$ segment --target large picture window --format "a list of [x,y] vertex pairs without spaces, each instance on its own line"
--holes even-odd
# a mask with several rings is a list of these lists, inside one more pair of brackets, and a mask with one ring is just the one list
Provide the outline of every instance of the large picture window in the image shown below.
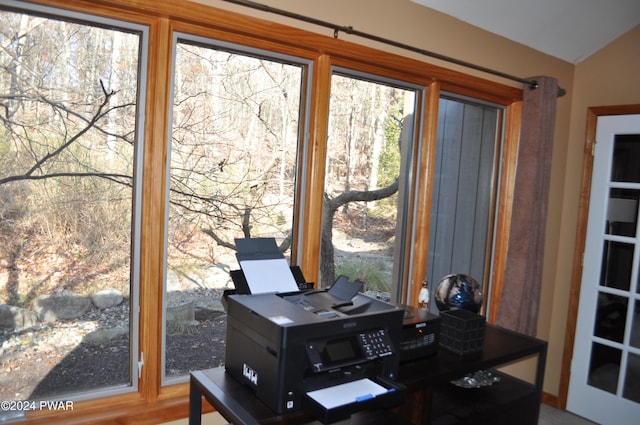
[[[226,317],[221,300],[223,290],[233,288],[229,272],[237,269],[235,238],[275,238],[283,254],[289,258],[293,238],[295,194],[304,67],[265,55],[213,45],[194,37],[177,39],[173,83],[169,211],[165,305],[165,377],[183,376],[191,370],[217,366],[223,363],[226,328]],[[191,347],[190,354],[184,351],[185,346]]]
[[89,20],[88,15],[68,14],[62,19],[51,14],[52,10],[37,7],[34,11],[0,10],[0,187],[0,383],[0,400],[29,400],[71,398],[96,391],[136,389],[137,376],[136,316],[130,314],[137,302],[138,183],[141,160],[141,121],[144,92],[139,89],[140,71],[144,64],[145,28],[108,20]]
[[[502,135],[503,109],[497,106],[454,96],[443,96],[439,101],[438,131],[435,172],[432,201],[427,280],[430,286],[431,301],[429,309],[435,313],[439,312],[434,299],[437,285],[444,276],[451,274],[469,274],[483,286],[483,292],[487,298],[491,291],[491,266],[494,249],[494,237],[495,213],[498,194],[499,159],[502,152]],[[484,302],[485,310],[488,303]]]
[[[135,2],[70,0],[53,8],[36,5],[51,0],[2,1],[0,12],[0,400],[77,400],[73,412],[4,412],[0,420],[20,418],[39,423],[99,422],[160,423],[183,417],[188,403],[188,372],[225,364],[226,320],[222,291],[234,288],[230,272],[238,269],[235,246],[237,238],[273,237],[283,254],[317,288],[330,286],[340,274],[363,281],[371,295],[399,303],[414,303],[425,277],[433,284],[449,271],[468,271],[480,279],[492,275],[494,249],[505,254],[504,240],[493,245],[494,226],[503,229],[511,207],[495,204],[513,183],[499,171],[502,132],[509,153],[517,149],[516,131],[503,131],[503,121],[518,127],[518,105],[512,115],[501,110],[522,99],[520,90],[352,42],[208,6],[200,2],[139,0]],[[515,157],[507,155],[500,166],[514,167]]]
[[332,75],[324,196],[322,230],[320,275],[322,286],[329,287],[339,275],[363,282],[365,291],[388,301],[392,299],[391,290],[401,280],[400,271],[404,269],[399,264],[404,257],[403,240],[411,235],[399,230],[407,227],[406,214],[408,202],[406,179],[410,173],[413,142],[415,108],[418,91],[371,75],[363,76],[339,70]]

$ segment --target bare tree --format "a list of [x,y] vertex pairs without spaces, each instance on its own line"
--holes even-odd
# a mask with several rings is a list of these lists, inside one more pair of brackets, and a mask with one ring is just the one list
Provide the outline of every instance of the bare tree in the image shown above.
[[386,187],[375,190],[367,191],[357,191],[353,190],[344,192],[334,198],[330,198],[325,192],[324,196],[322,220],[321,251],[321,262],[320,269],[322,286],[326,287],[330,286],[335,278],[335,271],[333,235],[333,227],[334,217],[339,208],[353,202],[363,201],[368,202],[383,199],[391,196],[398,191],[398,178],[392,184]]
[[[206,235],[217,245],[234,250],[233,237],[277,235],[284,253],[291,247],[295,176],[297,172],[297,153],[300,88],[300,67],[218,51],[181,43],[176,72],[170,178],[171,230],[175,232]],[[0,159],[0,186],[21,182],[69,179],[100,179],[131,190],[133,186],[133,160],[136,144],[135,136],[136,80],[127,82],[127,93],[112,88],[118,78],[111,79],[118,70],[135,68],[135,64],[121,65],[131,54],[124,49],[125,42],[116,35],[107,40],[104,33],[90,34],[90,29],[63,24],[59,35],[47,37],[50,23],[40,18],[23,19],[1,47],[4,62],[0,63],[7,82],[0,81],[0,122],[5,130],[0,136],[0,143],[11,144],[14,154]],[[343,157],[347,164],[347,185],[338,193],[327,190],[323,207],[322,270],[323,281],[332,281],[334,273],[332,231],[335,211],[353,202],[378,200],[393,195],[398,189],[397,180],[386,187],[374,190],[351,190],[352,179],[363,180],[358,171],[368,159],[357,155],[362,139],[381,138],[373,133],[367,135],[352,124]],[[108,43],[115,49],[110,56],[72,59],[61,48],[70,36],[87,43]],[[96,144],[119,157],[107,167],[91,155]],[[86,68],[53,73],[60,61],[68,66],[76,60],[88,64]],[[75,79],[95,81],[94,88],[73,89]],[[26,33],[38,32],[41,43],[25,43]],[[366,110],[371,120],[383,119],[378,107]],[[373,90],[362,99],[376,97]],[[91,49],[78,49],[88,56]],[[350,111],[352,121],[358,111]],[[361,99],[354,99],[352,104],[359,104]]]
[[[1,295],[26,303],[29,297],[62,288],[82,287],[90,280],[110,276],[116,285],[127,286],[130,256],[134,166],[137,142],[135,138],[138,79],[137,71],[139,40],[137,34],[15,12],[0,11],[0,244],[1,264],[9,270],[25,270],[7,274],[6,292]],[[122,36],[122,55],[112,54],[121,47],[116,42]],[[38,264],[33,270],[20,268],[25,264]],[[49,268],[50,274],[42,276],[40,271]],[[53,267],[47,267],[54,258],[58,263]]]
[[[0,178],[0,185],[23,180],[38,180],[62,177],[99,177],[132,187],[132,176],[128,174],[106,173],[98,170],[74,171],[46,171],[49,163],[53,162],[65,151],[70,149],[74,143],[78,143],[86,133],[93,129],[105,134],[110,133],[99,124],[104,118],[117,109],[132,106],[132,104],[109,106],[111,97],[115,95],[115,91],[108,91],[100,81],[104,96],[101,102],[97,106],[92,116],[87,118],[63,104],[49,99],[37,90],[31,95],[18,94],[10,98],[22,101],[28,98],[32,101],[37,101],[47,104],[58,113],[74,116],[83,121],[84,125],[72,134],[66,134],[66,139],[52,150],[47,149],[46,153],[40,153],[33,149],[28,150],[32,155],[30,164],[23,172]],[[7,117],[0,117],[0,121],[9,128],[21,127]],[[110,134],[121,139],[126,140],[126,136]],[[31,141],[28,137],[25,141],[31,145]]]

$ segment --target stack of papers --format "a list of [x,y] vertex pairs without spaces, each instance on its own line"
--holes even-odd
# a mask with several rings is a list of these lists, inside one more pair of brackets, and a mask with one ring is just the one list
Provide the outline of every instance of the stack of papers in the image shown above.
[[285,258],[278,248],[274,238],[248,238],[244,239],[236,239],[237,257],[240,266],[247,282],[251,294],[294,292],[299,290],[298,285]]
[[327,409],[331,409],[340,406],[356,402],[365,401],[390,391],[384,387],[374,382],[367,378],[362,379],[318,390],[312,391],[307,393],[308,396]]
[[240,261],[240,266],[244,274],[249,287],[251,294],[272,293],[282,293],[298,291],[299,289],[287,262],[285,258],[279,259],[251,260]]

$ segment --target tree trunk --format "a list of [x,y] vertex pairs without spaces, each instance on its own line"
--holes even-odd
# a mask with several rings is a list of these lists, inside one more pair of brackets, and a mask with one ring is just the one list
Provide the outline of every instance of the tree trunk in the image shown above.
[[320,287],[330,287],[335,278],[335,263],[334,259],[335,251],[332,239],[333,219],[337,210],[341,207],[351,202],[362,201],[373,201],[383,199],[397,193],[399,182],[397,178],[391,185],[377,190],[369,191],[347,191],[334,198],[330,198],[325,194],[323,203],[322,220],[321,247],[320,272]]
[[333,221],[337,207],[333,205],[333,202],[325,195],[322,216],[321,249],[320,264],[320,287],[327,288],[333,284],[335,277],[335,263],[334,259],[335,255],[335,251],[332,240]]

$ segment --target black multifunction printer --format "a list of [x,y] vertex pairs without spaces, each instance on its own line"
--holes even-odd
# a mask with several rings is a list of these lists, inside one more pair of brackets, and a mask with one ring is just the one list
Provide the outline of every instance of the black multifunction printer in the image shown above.
[[282,413],[305,409],[325,423],[347,418],[350,414],[363,409],[390,407],[403,401],[407,390],[396,381],[400,357],[399,344],[403,325],[404,309],[358,293],[346,300],[335,287],[333,291],[317,290],[279,294],[229,295],[227,301],[228,317],[225,368],[232,376],[255,390],[255,395],[277,413]]

